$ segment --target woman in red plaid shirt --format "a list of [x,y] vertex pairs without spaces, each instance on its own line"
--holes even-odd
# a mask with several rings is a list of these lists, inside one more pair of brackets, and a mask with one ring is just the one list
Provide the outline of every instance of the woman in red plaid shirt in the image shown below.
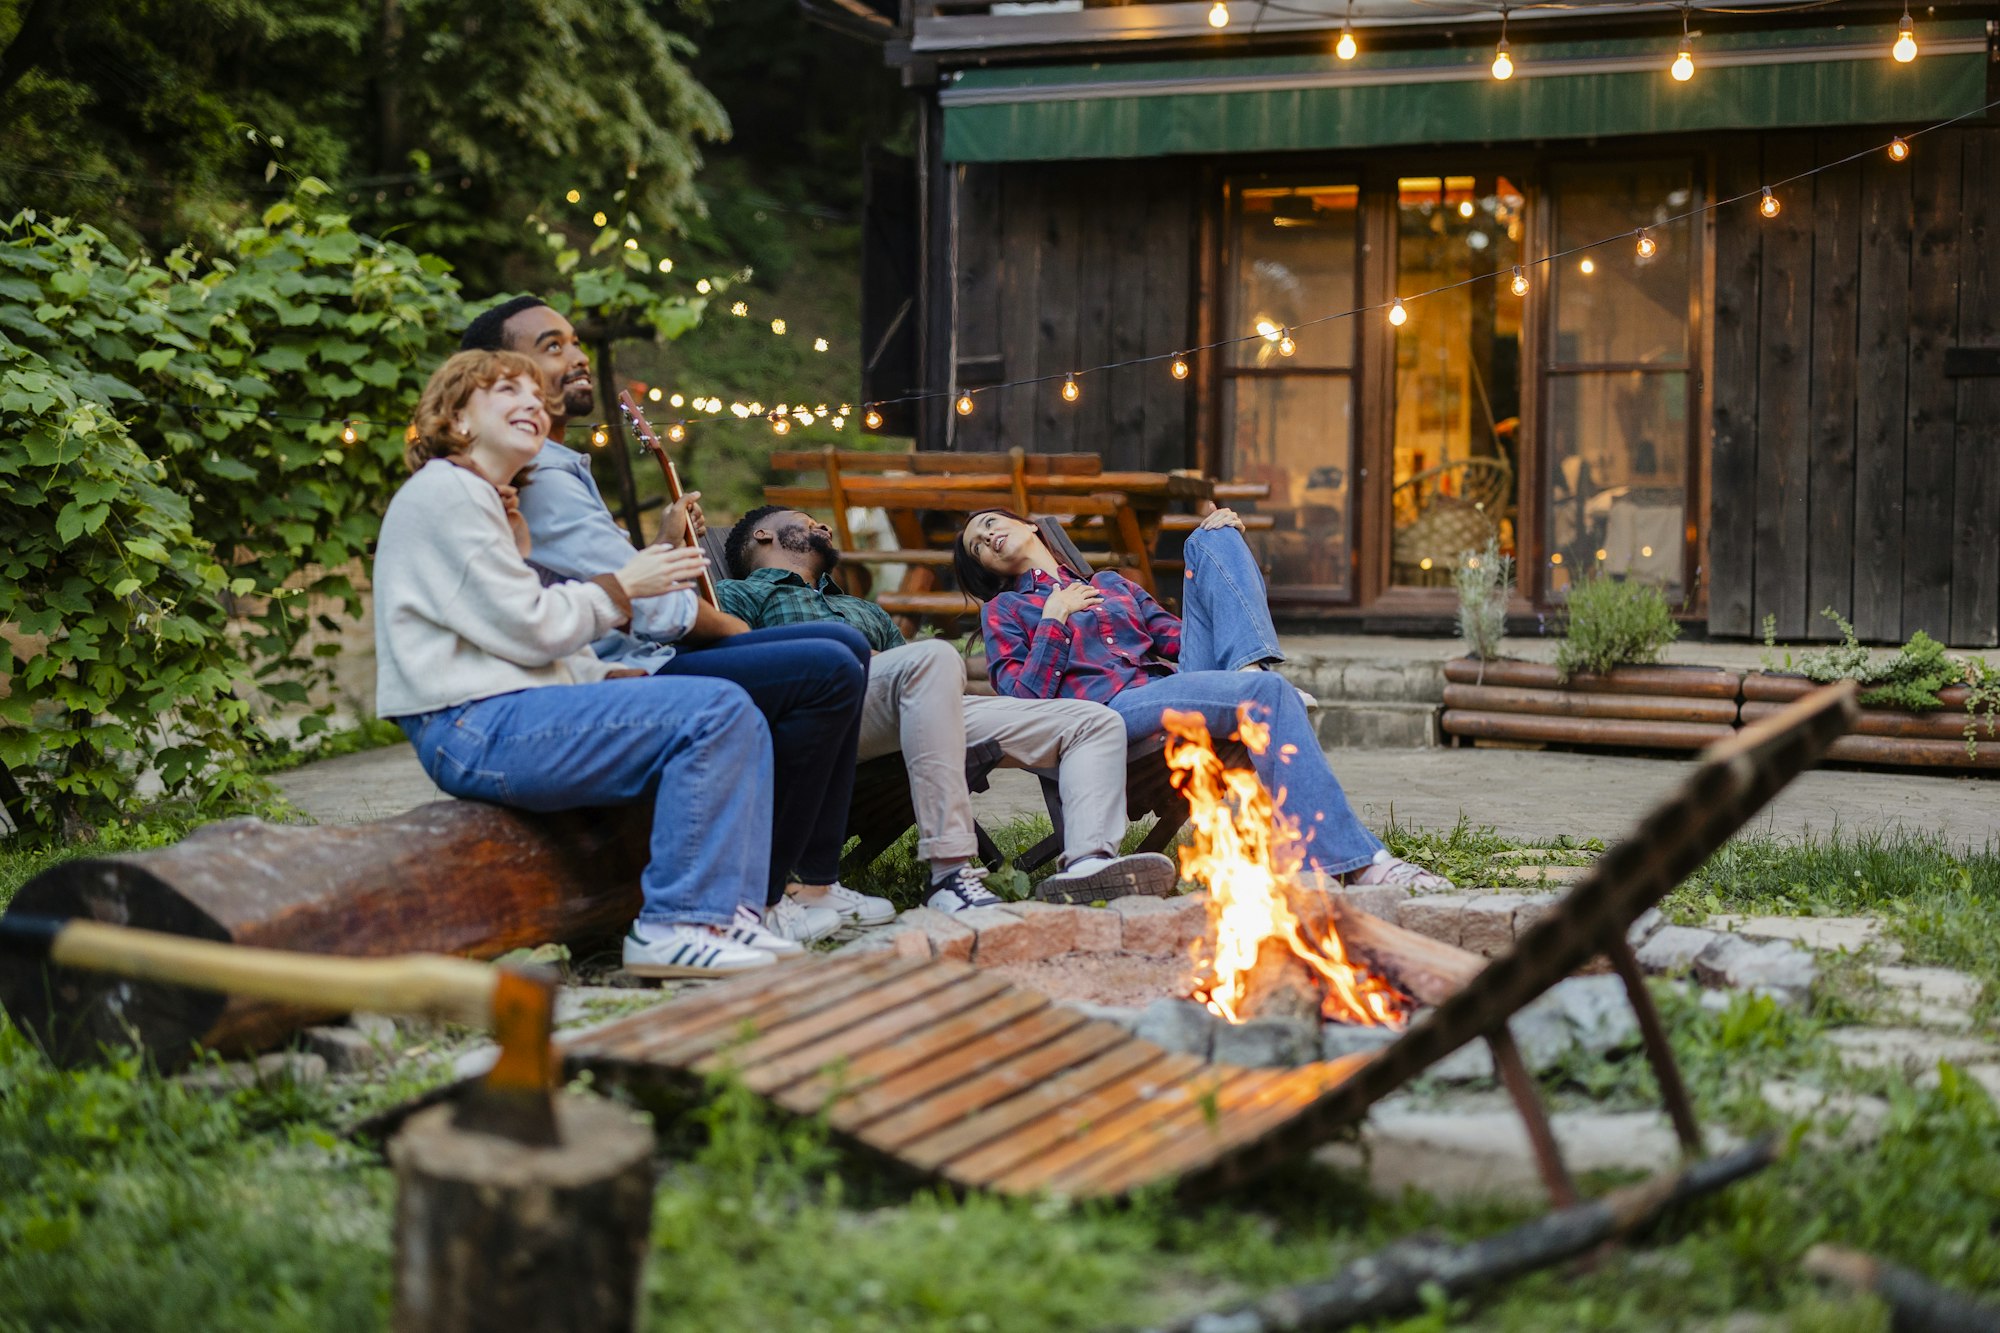
[[1306,866],[1351,884],[1395,884],[1428,890],[1450,888],[1449,881],[1393,856],[1357,819],[1321,751],[1302,695],[1271,669],[1282,660],[1256,561],[1243,540],[1241,520],[1229,509],[1213,510],[1185,543],[1184,620],[1165,610],[1146,590],[1116,572],[1074,568],[1054,554],[1035,523],[1009,511],[994,509],[972,514],[953,551],[960,588],[984,601],[982,622],[990,681],[1000,693],[1022,698],[1079,698],[1107,704],[1124,719],[1130,742],[1160,733],[1166,709],[1200,712],[1213,735],[1234,735],[1239,705],[1248,704],[1271,728],[1271,743],[1252,763],[1286,815],[1299,823]]

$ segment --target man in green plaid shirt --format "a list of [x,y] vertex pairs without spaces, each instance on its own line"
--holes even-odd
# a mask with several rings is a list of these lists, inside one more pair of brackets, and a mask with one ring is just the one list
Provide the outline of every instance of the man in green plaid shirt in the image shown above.
[[967,697],[964,662],[952,644],[936,639],[907,643],[883,608],[843,592],[830,576],[840,559],[828,528],[799,511],[767,505],[753,510],[735,525],[724,544],[728,578],[715,587],[720,607],[754,628],[837,619],[860,631],[876,652],[870,666],[859,746],[859,759],[902,751],[919,829],[918,855],[931,864],[930,908],[950,912],[999,902],[982,884],[987,871],[978,863],[964,759],[967,745],[995,739],[1008,766],[1056,771],[1062,798],[1066,866],[1036,889],[1045,900],[1086,902],[1138,893],[1162,896],[1173,892],[1178,876],[1172,861],[1158,854],[1117,855],[1126,828],[1124,787],[1126,744],[1123,722],[1110,708],[1086,701]]

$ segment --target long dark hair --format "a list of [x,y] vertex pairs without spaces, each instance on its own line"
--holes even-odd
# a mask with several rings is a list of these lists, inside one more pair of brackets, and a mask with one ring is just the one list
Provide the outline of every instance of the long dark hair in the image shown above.
[[1089,566],[1061,526],[1050,518],[1029,518],[1005,508],[994,507],[975,511],[968,515],[953,544],[953,569],[960,590],[980,601],[988,601],[1009,585],[1005,577],[987,569],[967,547],[964,538],[971,523],[984,514],[995,513],[1033,526],[1061,566],[1077,577],[1088,580],[1092,575]]

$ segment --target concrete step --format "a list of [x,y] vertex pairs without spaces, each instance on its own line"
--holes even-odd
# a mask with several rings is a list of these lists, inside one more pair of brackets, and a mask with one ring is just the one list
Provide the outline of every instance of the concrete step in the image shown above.
[[1315,715],[1316,731],[1323,748],[1420,749],[1440,745],[1439,708],[1429,703],[1327,701],[1323,700]]
[[1445,650],[1441,647],[1432,652],[1393,657],[1355,654],[1338,649],[1292,652],[1280,669],[1287,678],[1325,703],[1375,703],[1443,705]]

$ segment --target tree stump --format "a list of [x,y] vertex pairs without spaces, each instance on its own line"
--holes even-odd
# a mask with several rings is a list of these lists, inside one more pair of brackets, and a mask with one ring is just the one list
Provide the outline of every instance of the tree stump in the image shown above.
[[388,1149],[399,1185],[395,1222],[395,1309],[392,1327],[398,1333],[629,1333],[637,1324],[642,1268],[649,1245],[653,1188],[651,1130],[628,1110],[599,1098],[565,1093],[557,1099],[560,1145],[541,1149],[453,1126],[453,1105],[435,1106],[412,1118]]

